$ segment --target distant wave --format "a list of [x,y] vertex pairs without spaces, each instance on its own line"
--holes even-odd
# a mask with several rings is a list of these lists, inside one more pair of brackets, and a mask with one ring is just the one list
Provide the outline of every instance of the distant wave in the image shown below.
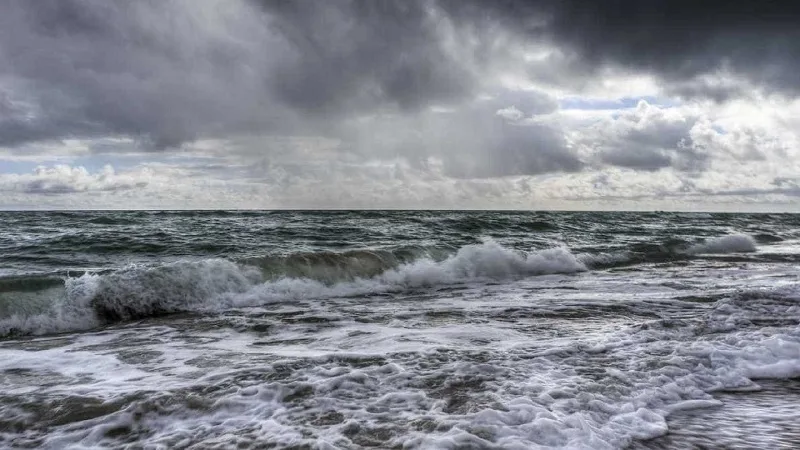
[[87,223],[98,225],[129,225],[138,223],[137,217],[133,215],[127,216],[116,216],[102,215],[100,216],[92,217],[86,220]]
[[718,254],[737,253],[756,252],[756,242],[751,236],[743,234],[734,234],[712,239],[703,243],[691,246],[688,251],[693,254]]
[[660,243],[649,242],[633,244],[626,250],[615,252],[580,255],[580,259],[591,269],[613,268],[645,263],[658,263],[680,261],[712,256],[751,253],[756,251],[756,244],[753,238],[748,235],[740,234],[733,234],[709,239],[701,243],[693,244],[676,238]]
[[[0,335],[36,334],[89,329],[105,324],[180,312],[204,312],[302,299],[376,294],[457,284],[513,280],[536,275],[577,273],[589,270],[656,261],[686,258],[708,253],[752,252],[756,249],[753,239],[745,235],[729,235],[693,245],[677,244],[677,249],[661,245],[637,246],[626,252],[599,254],[575,254],[563,247],[524,252],[505,247],[490,239],[449,252],[442,249],[406,248],[394,250],[366,250],[343,252],[300,253],[278,257],[253,258],[236,262],[224,259],[185,261],[155,266],[131,266],[109,273],[85,275],[65,278],[63,293],[37,310],[12,311],[0,320]],[[35,289],[39,287],[51,289],[55,283],[51,275],[40,280],[34,278],[0,281],[0,294],[7,295]]]

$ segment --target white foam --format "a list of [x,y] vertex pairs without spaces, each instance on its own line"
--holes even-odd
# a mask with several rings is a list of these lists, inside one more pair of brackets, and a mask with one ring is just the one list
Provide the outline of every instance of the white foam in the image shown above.
[[735,253],[756,252],[756,241],[750,236],[745,234],[733,234],[711,239],[699,244],[695,245],[689,248],[689,253],[694,254],[716,254]]
[[99,326],[101,322],[96,317],[89,303],[96,288],[97,276],[85,275],[79,278],[68,278],[65,282],[65,288],[44,313],[30,315],[16,314],[0,320],[0,336],[16,333],[27,334],[42,334],[58,332],[90,329]]
[[[85,422],[51,428],[42,442],[42,448],[112,447],[120,444],[104,434],[121,426],[138,433],[143,446],[247,447],[260,443],[335,448],[356,446],[358,433],[401,427],[375,446],[434,449],[466,447],[596,449],[614,449],[668,432],[666,418],[676,411],[719,406],[709,393],[717,389],[752,387],[754,378],[793,376],[800,360],[800,328],[786,328],[766,334],[754,328],[696,337],[707,324],[690,322],[678,327],[656,320],[643,326],[596,325],[594,334],[588,321],[577,321],[579,332],[548,339],[546,333],[526,334],[526,324],[537,324],[537,319],[502,322],[481,313],[481,321],[410,328],[411,321],[364,324],[349,320],[302,335],[292,326],[270,328],[268,338],[280,339],[306,337],[314,341],[295,348],[253,345],[265,335],[234,332],[226,328],[191,332],[163,329],[108,330],[109,335],[82,335],[81,342],[45,351],[4,351],[0,371],[12,368],[56,372],[72,381],[41,388],[48,396],[76,394],[99,396],[112,400],[145,391],[120,410]],[[553,293],[524,287],[536,285],[529,279],[514,283],[465,290],[459,298],[436,297],[437,306],[485,312],[501,307],[544,306]],[[790,310],[798,290],[788,288],[727,298],[711,306],[703,321],[714,322],[730,315],[745,320],[753,308],[778,314]],[[168,356],[148,363],[126,363],[116,356],[111,342],[123,349],[154,349]],[[335,299],[321,304],[313,313],[335,315],[341,307],[361,303]],[[319,418],[332,412],[340,415],[332,424],[320,425]],[[575,294],[571,301],[596,293],[597,284]],[[370,306],[390,313],[397,309],[388,302]],[[757,300],[761,297],[778,297],[773,306]],[[149,335],[149,342],[125,343]],[[211,369],[202,365],[206,359],[216,362]],[[519,294],[534,293],[537,301]],[[636,294],[646,297],[643,285]],[[540,346],[554,351],[539,353]],[[19,396],[34,394],[20,389]]]

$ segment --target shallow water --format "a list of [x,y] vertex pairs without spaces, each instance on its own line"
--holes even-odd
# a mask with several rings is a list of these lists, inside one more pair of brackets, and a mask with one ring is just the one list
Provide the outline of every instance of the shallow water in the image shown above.
[[0,213],[0,446],[50,448],[251,448],[793,448],[797,446],[800,357],[799,216],[652,213],[342,212],[144,212]]
[[759,389],[747,392],[719,392],[714,395],[722,403],[717,407],[683,412],[674,414],[667,419],[670,429],[668,434],[651,440],[635,443],[631,449],[719,448],[796,448],[800,440],[800,412],[794,403],[800,394],[800,380],[796,379],[786,380],[759,380]]

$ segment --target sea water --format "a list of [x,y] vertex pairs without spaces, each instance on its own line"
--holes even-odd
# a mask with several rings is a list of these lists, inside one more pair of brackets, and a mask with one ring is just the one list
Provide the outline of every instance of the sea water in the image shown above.
[[800,216],[777,214],[601,213],[595,212],[307,211],[132,211],[124,212],[1,212],[0,217],[0,448],[184,448],[437,449],[796,448],[800,441]]

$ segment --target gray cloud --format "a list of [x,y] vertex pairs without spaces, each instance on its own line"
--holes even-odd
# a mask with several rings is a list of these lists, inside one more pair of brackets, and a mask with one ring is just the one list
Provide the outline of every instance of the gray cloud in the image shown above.
[[[707,130],[713,136],[692,133],[701,118],[697,115],[663,108],[640,101],[637,107],[617,114],[613,119],[603,122],[582,138],[585,145],[595,150],[600,162],[614,166],[646,171],[654,171],[666,168],[671,168],[683,172],[694,173],[704,171],[709,165],[709,151],[716,150],[717,144],[713,138],[717,131]],[[701,142],[695,142],[695,137],[703,138]]]
[[[404,157],[421,169],[431,164],[431,158],[441,162],[445,175],[458,178],[486,178],[516,175],[533,175],[551,172],[574,172],[582,169],[585,165],[567,144],[563,129],[557,126],[538,123],[529,119],[553,112],[557,106],[554,100],[540,91],[520,92],[496,91],[492,97],[463,104],[460,109],[444,112],[426,112],[403,118],[395,116],[374,118],[368,125],[354,128],[346,138],[352,145],[352,151],[368,156]],[[497,111],[513,108],[514,117],[510,119]]]
[[582,169],[585,164],[567,147],[562,131],[545,126],[509,123],[501,118],[497,118],[482,127],[469,130],[454,130],[454,133],[462,133],[459,138],[451,138],[450,145],[459,151],[443,153],[446,173],[459,178],[482,178],[512,175],[533,175],[551,172],[573,172]]
[[664,128],[653,127],[649,129],[633,129],[617,136],[617,140],[610,143],[612,147],[600,153],[601,160],[609,164],[629,168],[651,171],[669,167],[682,171],[693,172],[704,170],[708,161],[708,154],[695,147],[689,135],[692,125]]
[[51,183],[44,180],[33,180],[24,185],[21,190],[23,193],[30,194],[45,194],[49,195],[58,194],[66,194],[80,192],[76,187],[68,184],[60,183]]
[[657,170],[672,166],[672,160],[669,154],[662,149],[649,147],[628,147],[608,150],[601,154],[602,161],[609,164],[622,167],[651,171]]

